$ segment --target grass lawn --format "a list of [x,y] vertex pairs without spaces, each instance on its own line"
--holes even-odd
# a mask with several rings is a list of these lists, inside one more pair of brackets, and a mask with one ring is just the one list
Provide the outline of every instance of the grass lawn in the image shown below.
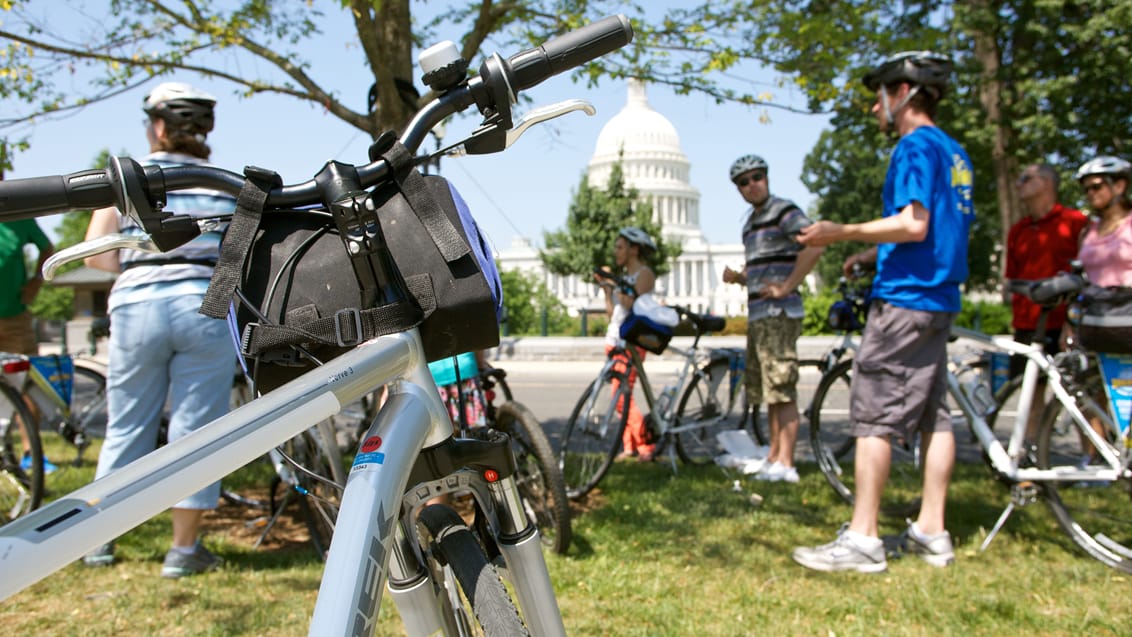
[[[546,555],[568,632],[574,635],[1007,635],[1126,635],[1131,633],[1132,599],[1129,577],[1089,559],[1064,536],[1043,504],[1019,509],[984,554],[976,551],[1009,498],[981,464],[957,467],[947,521],[956,542],[957,564],[941,570],[913,558],[890,561],[888,573],[877,575],[812,573],[793,563],[789,555],[794,546],[826,543],[849,514],[813,465],[801,467],[802,482],[795,485],[743,482],[743,493],[732,492],[732,478],[717,468],[681,468],[675,478],[666,464],[618,464],[574,517],[574,542],[568,556]],[[0,628],[5,635],[306,635],[322,565],[301,538],[302,526],[291,521],[264,548],[251,547],[258,534],[240,519],[259,515],[226,508],[210,522],[206,543],[227,561],[221,571],[175,582],[158,577],[170,533],[167,515],[148,522],[120,539],[117,565],[101,570],[72,565],[0,605]],[[266,483],[268,474],[253,466],[228,483],[245,490]],[[396,611],[386,598],[378,635],[402,634]],[[889,519],[883,532],[897,533],[904,528],[903,520]],[[70,471],[79,482],[93,471],[90,466]],[[760,505],[750,503],[752,490],[764,497]]]

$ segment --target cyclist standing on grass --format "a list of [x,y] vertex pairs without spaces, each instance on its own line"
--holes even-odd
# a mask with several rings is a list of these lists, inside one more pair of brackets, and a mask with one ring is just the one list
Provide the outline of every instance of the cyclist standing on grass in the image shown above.
[[821,546],[796,548],[792,557],[805,567],[825,571],[883,572],[887,566],[885,548],[877,530],[881,497],[888,479],[893,437],[907,437],[919,429],[924,470],[920,513],[903,534],[907,550],[940,567],[955,560],[951,539],[943,524],[947,493],[955,458],[955,442],[946,400],[947,344],[950,327],[960,307],[960,286],[967,278],[968,233],[974,214],[972,199],[973,174],[967,153],[934,123],[934,112],[947,87],[951,64],[946,56],[924,51],[899,53],[886,59],[864,77],[865,86],[878,94],[873,109],[882,132],[895,132],[901,137],[891,156],[883,192],[883,217],[857,225],[821,221],[801,231],[799,242],[820,247],[841,240],[873,242],[879,246],[849,258],[845,265],[847,272],[855,263],[876,261],[877,273],[873,288],[873,303],[854,365],[850,412],[855,443],[855,495],[852,518],[834,541]]
[[746,262],[742,272],[726,267],[722,275],[723,282],[744,285],[748,288],[748,315],[746,381],[748,404],[754,406],[767,402],[770,449],[764,465],[756,475],[757,479],[795,483],[800,480],[793,461],[799,425],[797,403],[798,360],[796,343],[801,333],[805,310],[797,288],[816,264],[824,248],[800,246],[794,239],[796,233],[813,222],[792,202],[769,194],[768,164],[761,156],[745,155],[734,162],[730,169],[730,178],[746,202],[750,205],[741,228]]
[[[0,222],[0,352],[29,355],[38,355],[38,345],[33,326],[33,318],[26,308],[33,301],[43,283],[42,268],[47,259],[54,253],[53,245],[34,219]],[[29,279],[26,264],[24,250],[25,245],[34,245],[39,252],[35,271]],[[31,469],[31,458],[24,440],[25,451],[19,466],[25,471]],[[44,473],[52,473],[58,468],[45,457],[43,457]],[[28,401],[33,414],[37,411],[34,402]],[[25,431],[21,427],[20,436],[25,437]]]
[[[167,397],[171,405],[167,438],[173,442],[225,414],[228,410],[235,354],[225,321],[208,318],[198,312],[219,254],[220,233],[211,231],[174,250],[159,255],[121,249],[86,258],[87,266],[119,273],[108,302],[112,326],[107,381],[109,422],[95,477],[102,477],[154,450]],[[204,164],[211,152],[204,140],[213,127],[215,98],[186,84],[162,83],[144,101],[146,133],[151,152],[141,162],[161,165]],[[172,510],[173,542],[162,567],[162,577],[177,578],[213,569],[222,561],[200,545],[199,532],[204,511],[216,508],[221,488],[218,482],[179,502]],[[236,204],[231,196],[217,191],[198,189],[169,193],[166,210],[198,217],[232,213]],[[94,211],[86,236],[88,240],[114,232],[141,233],[141,229],[114,207]],[[110,565],[114,560],[113,543],[98,548],[83,559],[88,566]]]
[[[1034,280],[1047,278],[1070,270],[1070,262],[1077,257],[1079,236],[1088,219],[1078,210],[1066,207],[1058,202],[1059,175],[1050,165],[1040,163],[1026,166],[1016,181],[1018,194],[1028,214],[1009,228],[1006,250],[1005,279]],[[1041,308],[1023,294],[1014,294],[1012,300],[1012,324],[1015,340],[1021,343],[1032,343]],[[1043,345],[1048,354],[1059,352],[1059,336],[1066,317],[1066,307],[1062,305],[1053,309],[1047,316],[1046,335]],[[1043,375],[1039,380],[1039,390],[1035,393],[1026,437],[1032,441],[1036,439],[1038,421],[1044,405],[1045,379]],[[1023,356],[1012,356],[1010,370],[1011,377],[1021,376],[1027,361]]]
[[[654,290],[656,277],[652,269],[644,261],[657,250],[656,244],[646,232],[636,227],[626,227],[620,231],[614,245],[615,273],[627,287],[622,288],[595,274],[595,279],[604,292],[609,322],[606,335],[606,355],[615,357],[618,362],[617,371],[622,372],[629,370],[628,381],[631,389],[636,379],[636,370],[630,365],[629,355],[618,347],[635,347],[640,360],[644,360],[646,351],[642,348],[623,342],[620,335],[621,326],[628,316],[635,299]],[[623,435],[623,451],[618,455],[619,459],[637,458],[644,463],[655,459],[656,445],[630,392],[629,415]],[[619,383],[613,380],[613,392],[617,390]]]

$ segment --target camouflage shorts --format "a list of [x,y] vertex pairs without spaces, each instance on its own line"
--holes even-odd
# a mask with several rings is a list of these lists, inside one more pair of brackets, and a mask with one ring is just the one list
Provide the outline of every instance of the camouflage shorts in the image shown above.
[[778,315],[761,318],[748,324],[746,375],[745,379],[749,405],[797,402],[798,360],[796,344],[801,332],[802,320]]

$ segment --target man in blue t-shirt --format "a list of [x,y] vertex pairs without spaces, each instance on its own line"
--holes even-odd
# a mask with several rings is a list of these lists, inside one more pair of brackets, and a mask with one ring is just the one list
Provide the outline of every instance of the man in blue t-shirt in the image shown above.
[[873,287],[874,302],[854,365],[849,416],[856,441],[854,509],[850,524],[830,544],[795,549],[793,558],[807,568],[826,571],[845,570],[880,573],[886,569],[886,553],[878,532],[880,501],[888,478],[893,438],[909,440],[919,431],[924,471],[920,513],[901,536],[906,550],[937,566],[946,566],[955,560],[951,539],[943,524],[946,496],[955,457],[955,442],[946,401],[946,347],[951,325],[960,307],[960,286],[967,278],[968,231],[973,218],[971,162],[962,147],[934,124],[934,111],[946,88],[952,65],[946,56],[922,51],[892,55],[864,77],[865,86],[878,93],[873,109],[881,130],[901,136],[890,161],[883,190],[883,218],[859,224],[840,224],[823,220],[803,230],[797,239],[804,245],[821,246],[846,239],[874,243],[878,246],[849,258],[844,265],[848,272],[856,263],[876,261],[877,275]]

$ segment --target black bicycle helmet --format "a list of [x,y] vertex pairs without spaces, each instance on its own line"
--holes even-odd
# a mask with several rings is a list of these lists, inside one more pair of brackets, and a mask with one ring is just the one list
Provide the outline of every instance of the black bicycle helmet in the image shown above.
[[647,250],[651,253],[657,251],[657,246],[648,234],[638,227],[625,227],[620,230],[619,236],[638,246],[643,250]]
[[216,101],[214,97],[187,84],[172,82],[159,84],[143,101],[143,110],[152,117],[158,117],[165,121],[173,130],[196,135],[205,135],[214,128],[214,108]]
[[929,51],[906,51],[891,55],[864,76],[864,84],[870,91],[875,91],[880,87],[904,82],[925,88],[934,93],[937,99],[943,96],[947,88],[952,67],[951,61],[947,56]]
[[734,182],[736,178],[745,173],[750,171],[760,169],[768,173],[768,167],[767,163],[762,157],[752,154],[748,154],[737,159],[730,167],[730,179]]

